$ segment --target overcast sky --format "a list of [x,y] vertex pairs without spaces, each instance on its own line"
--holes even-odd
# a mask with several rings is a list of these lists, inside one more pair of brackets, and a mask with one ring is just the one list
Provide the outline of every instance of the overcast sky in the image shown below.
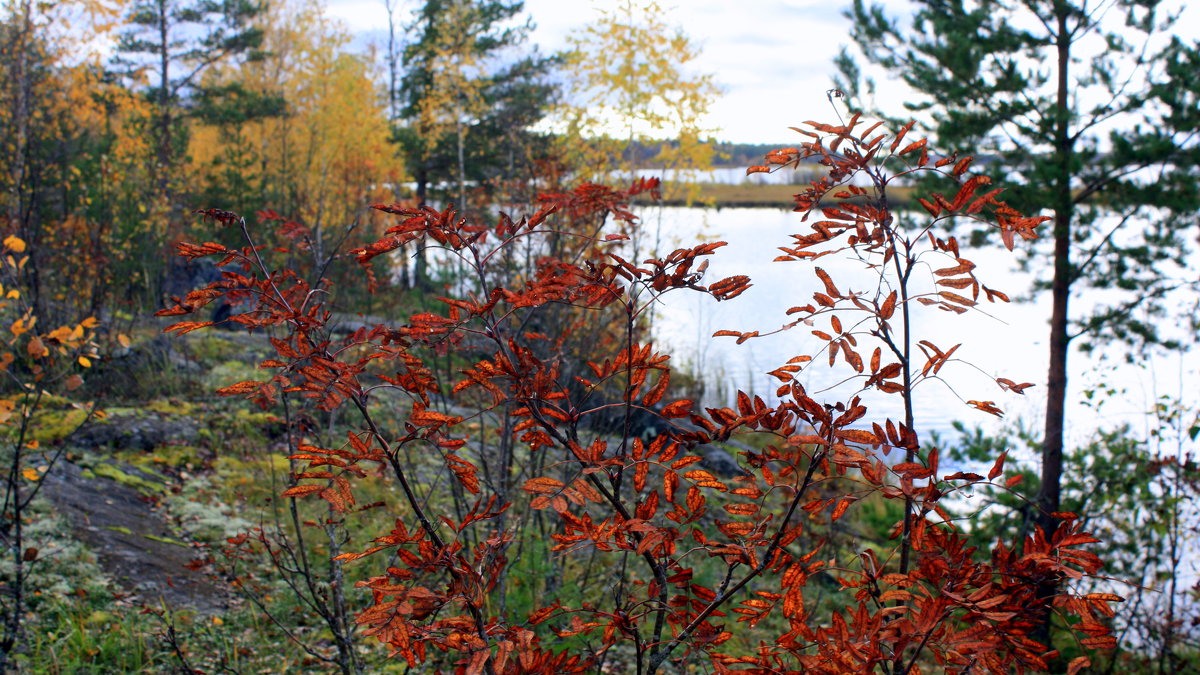
[[[849,40],[849,21],[841,15],[849,0],[659,0],[668,11],[669,22],[681,27],[702,50],[694,65],[697,72],[712,73],[724,91],[712,109],[708,126],[718,128],[717,138],[732,142],[767,143],[791,143],[796,135],[787,129],[810,119],[828,122],[834,116],[826,95],[835,72],[832,59]],[[566,47],[566,36],[595,17],[595,6],[612,7],[615,0],[525,0],[525,9],[537,25],[531,38],[546,54]],[[327,0],[329,14],[344,21],[362,45],[373,39],[382,46],[386,39],[386,14],[383,0]],[[893,15],[906,11],[907,0],[885,0]],[[901,90],[882,82],[879,96],[904,96]],[[400,0],[404,21],[420,0]],[[1197,28],[1188,30],[1195,38]]]

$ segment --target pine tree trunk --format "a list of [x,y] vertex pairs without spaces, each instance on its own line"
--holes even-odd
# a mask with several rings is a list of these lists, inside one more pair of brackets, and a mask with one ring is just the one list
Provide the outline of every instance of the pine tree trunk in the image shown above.
[[[1074,280],[1070,257],[1073,198],[1070,182],[1073,144],[1070,134],[1069,70],[1071,37],[1067,25],[1067,14],[1065,8],[1057,10],[1057,89],[1055,111],[1055,152],[1058,165],[1055,192],[1054,245],[1049,365],[1047,383],[1047,397],[1042,455],[1041,485],[1037,496],[1038,524],[1044,535],[1050,539],[1060,521],[1051,514],[1061,511],[1061,484],[1063,464],[1065,409],[1068,379],[1067,365],[1070,337],[1068,332],[1070,288]],[[1047,607],[1036,638],[1052,649],[1052,626],[1053,614]],[[1039,594],[1043,597],[1052,597],[1058,593],[1057,579],[1046,583]]]

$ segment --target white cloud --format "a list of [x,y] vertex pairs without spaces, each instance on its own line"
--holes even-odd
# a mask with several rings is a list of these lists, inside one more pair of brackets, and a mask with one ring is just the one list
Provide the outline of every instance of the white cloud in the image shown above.
[[[835,72],[832,60],[842,46],[849,43],[850,22],[841,15],[849,2],[825,0],[660,0],[670,22],[680,27],[702,50],[694,65],[696,72],[713,74],[725,92],[712,108],[708,126],[719,128],[719,139],[735,142],[793,142],[795,135],[787,129],[808,120],[831,121],[835,117],[826,95]],[[531,38],[545,54],[567,47],[567,36],[594,18],[596,8],[615,7],[616,0],[525,0],[525,9],[537,24]],[[328,14],[344,21],[359,38],[382,44],[386,38],[386,14],[383,0],[328,0]],[[876,99],[906,97],[900,84],[883,79]],[[885,0],[884,5],[892,16],[903,14],[909,6],[907,0]],[[399,18],[405,23],[420,0],[400,0]],[[1180,31],[1195,36],[1196,29]]]
[[[711,111],[709,125],[720,129],[720,139],[737,142],[791,142],[788,128],[813,117],[826,118],[833,116],[824,92],[831,86],[832,58],[848,39],[848,22],[840,16],[839,4],[816,0],[756,0],[750,3],[737,3],[726,0],[682,0],[676,3],[664,2],[670,22],[680,27],[702,50],[694,65],[696,72],[713,74],[725,91]],[[612,1],[566,0],[526,0],[525,9],[537,24],[531,38],[546,54],[567,47],[567,36],[594,18],[596,7],[614,6]],[[383,0],[328,0],[327,14],[344,22],[352,32],[381,44],[386,35],[386,14]],[[400,19],[406,22],[417,2],[400,2]]]

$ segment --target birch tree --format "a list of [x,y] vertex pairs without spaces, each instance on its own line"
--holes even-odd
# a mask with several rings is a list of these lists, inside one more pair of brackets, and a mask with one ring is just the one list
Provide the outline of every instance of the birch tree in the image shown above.
[[[714,130],[706,126],[706,114],[720,92],[712,75],[695,73],[695,62],[700,50],[681,29],[668,24],[665,10],[656,2],[641,0],[621,0],[613,10],[598,10],[598,16],[571,38],[572,49],[566,54],[567,88],[573,95],[558,111],[557,122],[570,164],[585,177],[601,178],[613,172],[627,175],[650,166],[676,173],[710,168],[713,155],[712,145],[704,141]],[[659,147],[659,153],[650,157],[637,156],[637,146]]]

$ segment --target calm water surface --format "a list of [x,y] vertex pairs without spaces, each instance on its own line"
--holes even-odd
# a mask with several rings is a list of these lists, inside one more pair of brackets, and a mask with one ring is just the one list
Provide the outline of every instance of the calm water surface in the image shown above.
[[[656,339],[674,358],[708,377],[711,403],[730,400],[737,389],[772,397],[779,382],[765,374],[799,354],[815,354],[824,342],[810,333],[813,327],[829,331],[827,318],[818,318],[817,323],[736,345],[734,338],[710,338],[714,331],[724,329],[769,332],[788,322],[787,308],[812,302],[812,293],[823,289],[812,268],[818,265],[829,271],[842,292],[873,290],[877,277],[856,261],[829,255],[818,262],[772,262],[792,233],[809,231],[799,214],[776,209],[731,209],[657,208],[644,211],[644,225],[652,238],[657,231],[661,250],[692,244],[699,238],[729,242],[713,256],[705,280],[709,283],[737,273],[751,276],[754,286],[734,300],[718,303],[698,293],[677,290],[661,299],[655,321]],[[929,431],[950,432],[954,420],[996,431],[1003,422],[967,406],[965,400],[992,400],[1011,418],[1041,429],[1047,364],[1049,297],[1043,293],[1035,303],[981,304],[982,310],[959,315],[914,304],[913,340],[928,339],[944,351],[961,342],[956,358],[941,370],[942,379],[924,382],[916,390],[916,425],[924,438]],[[1112,427],[1128,421],[1142,437],[1147,413],[1159,395],[1195,400],[1198,364],[1195,355],[1128,364],[1121,359],[1103,359],[1076,351],[1071,354],[1068,414],[1070,440],[1082,443],[1097,426]],[[1014,256],[998,246],[962,254],[977,264],[976,275],[984,284],[1015,297],[1028,293],[1033,274],[1017,271]],[[813,398],[834,402],[847,399],[860,389],[863,379],[845,381],[853,372],[840,358],[833,369],[819,358],[799,376]],[[873,418],[904,419],[899,397],[870,392],[862,394]],[[1022,396],[1000,390],[992,376],[1036,384]],[[941,260],[929,259],[932,264],[914,274],[918,289],[932,289],[932,269],[945,266]],[[1115,390],[1099,408],[1084,393],[1104,386]],[[865,360],[875,345],[861,351]],[[925,359],[916,351],[919,367]],[[843,324],[853,315],[843,314]]]

